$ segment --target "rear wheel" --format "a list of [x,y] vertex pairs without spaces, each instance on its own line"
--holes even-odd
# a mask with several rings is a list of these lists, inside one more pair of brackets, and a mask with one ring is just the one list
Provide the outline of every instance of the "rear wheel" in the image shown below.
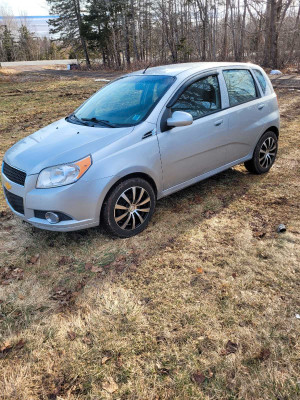
[[253,154],[253,158],[250,160],[245,162],[244,164],[248,171],[257,174],[262,174],[268,172],[272,166],[276,158],[278,146],[278,139],[276,134],[271,131],[266,131],[262,136],[258,142],[256,146]]
[[108,196],[103,206],[102,217],[104,226],[108,232],[115,236],[126,238],[133,236],[143,231],[147,226],[154,212],[156,200],[154,191],[151,185],[145,180],[141,178],[131,178],[117,185]]

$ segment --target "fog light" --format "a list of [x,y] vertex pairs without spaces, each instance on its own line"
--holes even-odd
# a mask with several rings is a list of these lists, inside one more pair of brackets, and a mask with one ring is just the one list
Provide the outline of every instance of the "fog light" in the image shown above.
[[59,217],[56,213],[50,212],[46,212],[45,214],[45,218],[49,223],[54,224],[59,222]]

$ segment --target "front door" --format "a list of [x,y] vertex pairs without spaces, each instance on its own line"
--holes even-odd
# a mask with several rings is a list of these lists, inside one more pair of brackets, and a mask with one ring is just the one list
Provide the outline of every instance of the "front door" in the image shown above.
[[171,108],[171,112],[178,111],[185,111],[192,115],[194,120],[191,126],[177,127],[158,133],[158,139],[160,148],[163,174],[163,185],[165,190],[177,185],[183,183],[224,165],[227,151],[226,147],[228,130],[228,122],[227,111],[222,109],[220,87],[217,74],[212,74],[193,82],[179,97],[175,103]]

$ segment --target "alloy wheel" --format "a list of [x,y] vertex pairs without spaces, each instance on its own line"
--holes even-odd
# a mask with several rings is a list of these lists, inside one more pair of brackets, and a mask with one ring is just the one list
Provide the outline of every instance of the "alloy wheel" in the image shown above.
[[151,199],[149,193],[143,188],[138,186],[134,186],[125,190],[119,197],[115,205],[114,210],[114,219],[117,224],[121,229],[128,230],[133,230],[137,228],[144,223],[148,216],[151,209]]
[[276,154],[277,146],[275,139],[272,137],[268,137],[262,144],[260,149],[259,152],[259,163],[262,168],[267,168],[274,162]]

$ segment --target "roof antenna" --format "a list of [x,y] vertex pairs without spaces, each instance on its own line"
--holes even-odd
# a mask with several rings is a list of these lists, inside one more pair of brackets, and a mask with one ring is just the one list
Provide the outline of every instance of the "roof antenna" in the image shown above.
[[151,63],[144,69],[143,73],[144,75],[147,70],[151,65]]

